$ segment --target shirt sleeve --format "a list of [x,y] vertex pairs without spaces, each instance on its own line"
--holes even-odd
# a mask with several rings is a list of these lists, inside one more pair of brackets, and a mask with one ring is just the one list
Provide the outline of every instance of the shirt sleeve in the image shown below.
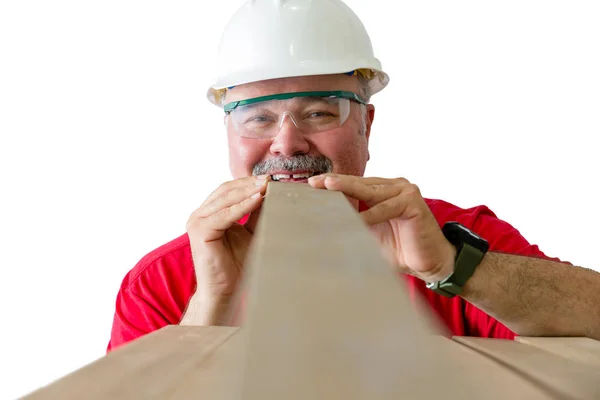
[[[524,256],[541,258],[554,261],[563,262],[557,258],[552,258],[547,256],[540,250],[538,246],[528,242],[518,230],[508,223],[498,218],[490,211],[487,209],[478,214],[473,227],[473,231],[485,238],[490,244],[490,251]],[[472,304],[465,301],[464,308],[466,335],[488,338],[505,339],[513,340],[516,334],[500,322]]]
[[134,292],[131,287],[123,287],[118,293],[116,302],[116,306],[111,333],[111,337],[107,347],[107,353],[126,343],[131,341],[169,324],[168,320],[141,296]]
[[183,235],[144,256],[126,275],[123,279],[116,297],[114,318],[109,342],[107,348],[108,352],[126,343],[169,325],[179,323],[183,312],[195,290],[196,282],[194,269],[187,235]]

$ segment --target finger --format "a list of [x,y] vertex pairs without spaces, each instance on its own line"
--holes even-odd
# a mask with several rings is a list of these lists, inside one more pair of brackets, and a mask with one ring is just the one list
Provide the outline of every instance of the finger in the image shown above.
[[257,182],[264,181],[270,179],[270,175],[262,175],[260,176],[249,176],[229,181],[222,184],[209,195],[204,201],[203,205],[207,204],[213,201],[217,198],[222,196],[225,193],[235,189],[249,185],[253,182]]
[[[326,177],[323,182],[324,188],[331,190],[340,191],[349,196],[355,199],[363,201],[370,206],[380,203],[400,194],[402,189],[407,185],[401,182],[397,183],[390,183],[396,181],[385,180],[386,183],[366,183],[368,180],[356,179],[353,177],[340,175],[333,177]],[[368,181],[371,182],[383,182],[375,178]]]
[[393,218],[408,219],[418,216],[418,207],[415,203],[415,199],[413,195],[412,191],[406,190],[404,192],[377,204],[365,211],[361,212],[361,216],[367,225],[375,225]]
[[202,217],[196,216],[192,217],[188,223],[188,232],[192,231],[198,233],[201,239],[206,242],[214,241],[223,237],[225,231],[238,222],[244,216],[258,209],[263,201],[262,193],[258,192],[251,196],[242,200],[242,201],[231,206],[223,209],[207,217]]
[[268,178],[264,180],[245,180],[244,183],[236,186],[227,191],[223,191],[220,196],[216,197],[210,201],[205,202],[197,211],[198,215],[203,218],[207,217],[224,209],[230,207],[257,193],[265,194],[267,183],[270,179]]
[[240,225],[235,224],[224,233],[234,258],[234,259],[242,261],[241,267],[243,268],[243,262],[246,258],[249,243],[248,236],[249,234],[245,227]]
[[327,174],[322,174],[311,177],[307,180],[309,184],[314,187],[325,188],[324,184],[325,178],[340,178],[346,180],[351,180],[360,181],[368,185],[383,185],[394,184],[409,183],[407,179],[401,178],[396,178],[392,179],[388,178],[372,177],[364,177],[349,175],[336,174],[330,173],[325,173]]

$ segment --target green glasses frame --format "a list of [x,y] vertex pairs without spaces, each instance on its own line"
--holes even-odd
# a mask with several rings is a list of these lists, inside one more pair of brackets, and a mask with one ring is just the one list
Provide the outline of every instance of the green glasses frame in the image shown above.
[[368,103],[355,93],[347,91],[310,91],[308,92],[297,92],[278,94],[271,95],[231,102],[224,106],[224,110],[227,115],[238,107],[270,100],[283,100],[298,97],[320,97],[343,98],[349,99],[364,105]]

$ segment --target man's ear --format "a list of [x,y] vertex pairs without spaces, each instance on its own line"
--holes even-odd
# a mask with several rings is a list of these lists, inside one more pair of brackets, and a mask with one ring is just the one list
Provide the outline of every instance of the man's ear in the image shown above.
[[367,109],[366,130],[365,134],[368,141],[370,136],[371,131],[371,127],[373,123],[375,116],[375,106],[372,104],[368,104],[366,105]]
[[371,128],[375,117],[375,106],[372,104],[368,104],[367,106],[366,104],[367,109],[366,128],[365,135],[367,142],[367,161],[371,160],[370,159],[370,153],[368,150],[368,145],[371,132]]

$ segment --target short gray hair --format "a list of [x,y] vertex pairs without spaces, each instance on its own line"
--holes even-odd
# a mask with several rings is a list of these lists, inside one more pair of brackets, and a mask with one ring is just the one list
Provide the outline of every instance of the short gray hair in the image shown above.
[[372,95],[371,92],[370,79],[359,73],[358,75],[359,89],[360,93],[365,101],[369,103]]
[[[371,92],[370,79],[359,73],[358,75],[359,89],[360,94],[367,103],[369,103],[372,95]],[[360,132],[362,135],[366,135],[367,125],[368,111],[366,105],[360,104],[361,116],[361,127]]]

